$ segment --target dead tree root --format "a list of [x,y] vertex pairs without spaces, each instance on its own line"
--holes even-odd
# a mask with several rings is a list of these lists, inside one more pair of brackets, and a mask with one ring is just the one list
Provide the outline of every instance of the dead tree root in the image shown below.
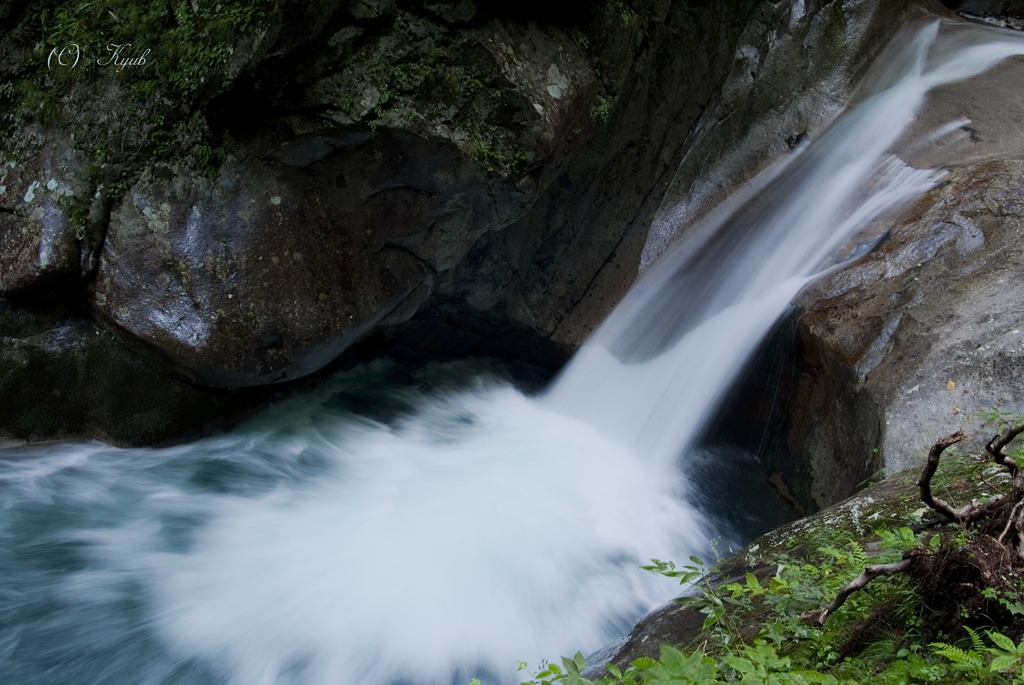
[[1007,610],[1007,602],[997,598],[1015,595],[1024,574],[1024,472],[1006,450],[1011,441],[1024,431],[1024,424],[1009,427],[989,441],[985,449],[991,460],[1005,469],[1010,479],[1010,492],[982,503],[975,500],[958,508],[934,494],[931,485],[942,454],[948,447],[966,438],[961,430],[936,442],[932,448],[917,484],[922,502],[943,517],[946,524],[954,524],[970,534],[954,545],[947,535],[938,550],[916,548],[907,552],[900,562],[868,566],[863,573],[841,589],[828,606],[803,613],[801,620],[820,627],[852,595],[878,577],[909,573],[919,588],[933,628],[948,633],[962,625],[966,616],[978,615],[1002,625],[1021,622],[1020,617]]

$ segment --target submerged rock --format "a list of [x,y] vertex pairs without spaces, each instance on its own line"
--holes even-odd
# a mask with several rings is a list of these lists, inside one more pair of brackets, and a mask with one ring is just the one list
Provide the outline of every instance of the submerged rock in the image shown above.
[[0,410],[6,435],[25,440],[80,437],[96,438],[119,445],[153,444],[174,436],[196,435],[243,413],[265,400],[267,393],[251,393],[203,388],[176,378],[157,360],[142,356],[95,325],[62,311],[31,314],[0,305]]

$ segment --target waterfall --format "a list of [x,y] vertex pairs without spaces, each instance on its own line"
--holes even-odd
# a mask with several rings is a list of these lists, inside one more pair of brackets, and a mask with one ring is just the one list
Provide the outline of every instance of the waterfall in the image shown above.
[[762,173],[741,192],[694,227],[645,274],[570,363],[544,399],[551,408],[592,424],[659,461],[672,463],[692,444],[733,378],[799,291],[819,274],[826,259],[874,219],[933,188],[942,172],[912,168],[888,152],[912,123],[929,90],[983,72],[1008,56],[1022,54],[1021,36],[1008,33],[996,36],[986,28],[948,23],[940,42],[940,22],[928,23],[890,53],[886,71],[876,77],[875,88],[857,105],[846,112],[821,136],[775,168]]
[[[382,361],[340,375],[314,392],[282,403],[231,431],[185,445],[155,449],[119,449],[95,443],[0,446],[0,674],[18,685],[68,683],[448,685],[479,676],[489,683],[518,683],[514,664],[599,648],[677,589],[638,568],[652,557],[680,559],[707,552],[710,538],[741,539],[693,505],[705,483],[688,480],[678,464],[718,397],[789,301],[863,225],[932,187],[941,173],[913,168],[888,154],[933,86],[969,77],[1024,49],[1019,36],[983,28],[929,23],[898,45],[869,93],[817,140],[762,176],[695,227],[646,274],[547,392],[536,398],[519,390],[504,372],[470,362],[429,366],[407,374]],[[743,474],[717,473],[716,482]]]

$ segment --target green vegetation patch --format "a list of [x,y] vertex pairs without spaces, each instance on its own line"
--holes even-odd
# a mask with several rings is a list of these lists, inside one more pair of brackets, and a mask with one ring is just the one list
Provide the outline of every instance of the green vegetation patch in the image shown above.
[[257,51],[277,4],[268,0],[241,2],[229,0],[213,3],[171,2],[137,3],[126,0],[82,1],[33,5],[8,40],[8,49],[24,56],[0,79],[0,97],[4,102],[4,118],[0,125],[9,141],[5,151],[10,159],[23,155],[12,135],[34,123],[73,134],[75,147],[94,154],[97,167],[136,167],[136,172],[115,171],[103,174],[113,196],[140,175],[138,168],[155,160],[214,167],[224,154],[215,147],[199,108],[229,85],[230,80]]
[[441,136],[452,140],[490,171],[514,177],[524,172],[533,161],[533,153],[522,141],[530,134],[524,128],[532,118],[521,113],[531,107],[525,95],[510,85],[492,56],[471,32],[450,31],[417,15],[404,13],[388,30],[349,38],[352,42],[338,71],[321,79],[314,93],[329,105],[328,118],[340,124],[361,123],[372,129],[396,128],[428,136]]
[[[703,620],[702,629],[683,644],[663,644],[658,653],[607,666],[601,677],[586,676],[583,655],[544,665],[523,684],[684,685],[726,683],[851,685],[870,682],[882,685],[989,683],[1024,683],[1024,563],[1015,551],[1024,539],[1024,532],[1010,535],[1022,492],[1014,467],[967,455],[943,458],[931,482],[932,493],[964,512],[964,505],[1011,513],[964,523],[949,522],[935,507],[923,505],[918,483],[920,468],[896,476],[821,514],[790,525],[764,537],[739,554],[711,568],[695,556],[683,565],[657,560],[645,568],[681,583],[689,592],[677,602]],[[1006,456],[1021,463],[1024,450],[1014,447]],[[888,576],[876,570],[896,566],[903,569]],[[832,610],[823,620],[822,609]]]

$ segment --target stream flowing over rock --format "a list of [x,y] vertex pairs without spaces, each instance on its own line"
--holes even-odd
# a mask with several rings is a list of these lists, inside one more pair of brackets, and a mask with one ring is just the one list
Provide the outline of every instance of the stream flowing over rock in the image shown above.
[[[1024,58],[1017,57],[975,79],[941,87],[1024,49],[970,53],[977,25],[936,21],[953,11],[923,0],[611,0],[488,7],[473,0],[224,0],[219,4],[134,7],[139,37],[128,36],[116,11],[77,19],[70,4],[0,3],[0,436],[30,441],[67,438],[36,471],[51,445],[19,444],[3,459],[23,524],[8,538],[12,572],[34,596],[25,605],[24,672],[47,672],[51,620],[85,641],[61,668],[86,655],[93,673],[182,673],[194,669],[210,681],[317,675],[325,683],[355,672],[357,682],[456,682],[480,664],[498,673],[522,644],[538,652],[552,639],[605,642],[669,594],[629,580],[650,552],[684,558],[753,537],[742,517],[766,528],[838,502],[873,480],[921,461],[934,439],[962,427],[978,445],[992,416],[1024,413],[1020,282],[1024,265]],[[890,517],[904,474],[841,506],[762,538],[763,552],[793,536]],[[541,397],[532,396],[646,272],[637,294],[658,296],[589,362],[586,347]],[[640,623],[621,658],[691,635],[699,624],[670,607]],[[471,355],[494,355],[530,368],[520,387],[483,380]],[[99,604],[117,618],[128,608],[128,633],[89,631]],[[321,384],[232,431],[206,435],[294,392]],[[1015,12],[1013,2],[946,3],[975,14]],[[686,259],[654,263],[668,249],[730,267],[727,274]],[[108,31],[125,51],[120,64],[96,41]],[[67,563],[37,539],[70,540]],[[757,571],[770,562],[754,546],[740,562]],[[483,630],[478,616],[514,616],[521,619]],[[789,302],[789,312],[750,359],[754,346]],[[423,637],[443,623],[456,627],[435,645]],[[845,107],[859,103],[872,115],[838,119]],[[512,570],[509,591],[494,593],[492,580]],[[123,634],[138,643],[106,661]],[[58,593],[80,600],[70,622]],[[868,223],[827,265],[817,262]],[[418,582],[407,583],[407,558],[418,559]],[[161,448],[123,449],[78,438]],[[714,373],[682,375],[676,361]],[[883,211],[915,197],[896,217]]]
[[[802,296],[799,330],[803,375],[797,384],[791,440],[796,451],[812,455],[829,453],[836,462],[864,457],[850,450],[850,435],[870,435],[881,450],[887,470],[897,470],[922,461],[936,438],[962,428],[978,448],[989,436],[988,417],[996,410],[1019,416],[1024,410],[1019,390],[1024,383],[1022,294],[1018,286],[1024,276],[1021,245],[1024,159],[1020,158],[1020,121],[985,122],[975,118],[962,145],[979,149],[978,158],[952,167],[945,183],[922,199],[889,232],[881,245],[860,261],[822,281]],[[845,396],[867,409],[851,420],[832,422],[843,405],[813,399],[827,387],[824,397]],[[1016,133],[1016,148],[994,144],[992,154],[983,149],[1003,134]],[[1017,87],[993,74],[991,83],[1014,94]]]
[[[946,168],[944,182],[901,215],[877,222],[846,255],[874,246],[869,253],[812,285],[796,300],[796,308],[747,369],[714,433],[731,437],[766,455],[766,470],[801,510],[814,511],[847,497],[873,479],[922,461],[936,438],[961,428],[969,433],[975,449],[988,437],[988,420],[996,412],[1021,415],[1022,352],[1020,301],[1020,226],[1022,141],[1019,57],[981,76],[934,90],[921,117],[896,153],[918,168]],[[750,112],[741,142],[724,155],[701,154],[699,143],[687,154],[664,201],[645,246],[644,264],[649,263],[680,230],[723,199],[736,185],[788,150],[766,131],[794,131],[787,143],[799,144],[805,131],[812,139],[844,100],[828,96],[827,77],[805,92],[794,87],[795,106]],[[946,125],[955,133],[930,142],[926,136]],[[1013,11],[981,2],[970,9],[975,12]],[[701,138],[708,145],[728,134],[719,133]],[[728,125],[711,119],[709,127]]]
[[[171,382],[225,388],[281,383],[313,374],[371,337],[373,349],[429,355],[497,354],[554,365],[583,340],[631,284],[642,260],[651,222],[671,179],[700,178],[700,197],[710,198],[789,147],[839,109],[872,57],[898,28],[911,2],[693,2],[647,1],[492,9],[468,2],[261,4],[172,29],[210,42],[210,53],[190,53],[193,66],[153,51],[125,66],[104,69],[97,36],[107,18],[73,25],[21,2],[3,5],[10,30],[0,42],[8,114],[0,186],[0,295],[8,302],[3,317],[57,308],[114,336],[122,365],[146,364]],[[123,414],[96,409],[97,422],[27,430],[13,399],[5,412],[8,432],[20,437],[87,432],[124,438]],[[26,343],[15,331],[0,340],[3,396],[24,382],[17,351]],[[80,41],[81,64],[47,45],[37,26]],[[53,413],[80,412],[86,400],[72,393],[54,400]],[[172,410],[166,423],[168,437],[191,425]],[[725,159],[723,173],[707,174],[708,160]],[[136,38],[173,50],[157,33]]]
[[[992,433],[995,414],[1020,415],[1024,410],[1020,391],[1024,378],[1021,300],[1022,258],[1021,246],[1024,156],[1024,124],[1021,95],[1022,61],[1019,56],[972,80],[934,90],[908,140],[917,140],[896,151],[915,166],[947,168],[945,181],[902,214],[874,228],[883,238],[870,253],[812,286],[798,298],[788,389],[792,396],[782,439],[803,473],[790,481],[807,485],[799,496],[809,509],[826,506],[851,492],[830,485],[842,481],[855,488],[883,471],[891,473],[922,462],[936,439],[961,429],[968,434],[967,449],[979,450]],[[921,137],[950,122],[958,135],[922,144]]]

